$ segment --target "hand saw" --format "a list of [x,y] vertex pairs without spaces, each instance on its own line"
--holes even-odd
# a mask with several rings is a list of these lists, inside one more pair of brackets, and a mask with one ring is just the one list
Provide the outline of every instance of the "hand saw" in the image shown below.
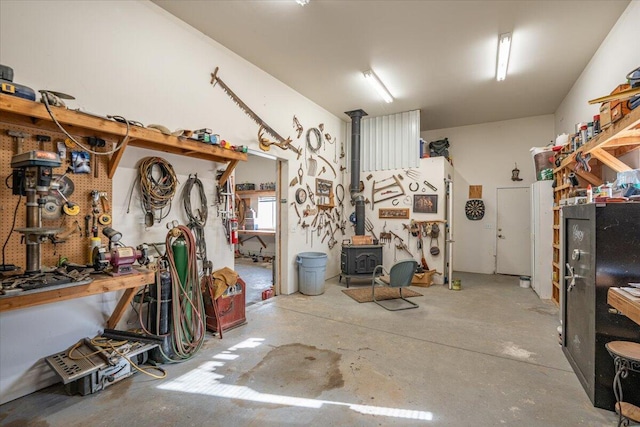
[[215,87],[218,83],[222,89],[244,112],[250,118],[270,135],[278,141],[279,143],[288,145],[292,140],[289,138],[285,139],[266,123],[229,88],[217,75],[219,68],[217,66],[211,76],[211,84]]

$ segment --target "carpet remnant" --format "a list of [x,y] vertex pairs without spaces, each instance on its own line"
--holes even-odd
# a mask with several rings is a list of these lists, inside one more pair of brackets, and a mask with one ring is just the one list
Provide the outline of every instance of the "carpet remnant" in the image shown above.
[[[345,289],[341,291],[350,297],[360,303],[369,302],[373,301],[370,287],[363,288]],[[385,300],[396,299],[400,297],[398,288],[382,287],[377,287],[375,290],[376,301]],[[402,290],[403,297],[414,297],[421,296],[423,295],[410,289],[405,289]]]

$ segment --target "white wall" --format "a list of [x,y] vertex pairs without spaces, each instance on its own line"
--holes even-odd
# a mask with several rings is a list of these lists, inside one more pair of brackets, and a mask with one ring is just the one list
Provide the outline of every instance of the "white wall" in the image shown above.
[[[575,132],[575,124],[580,122],[591,121],[592,117],[599,112],[599,104],[589,105],[588,100],[600,97],[608,94],[620,84],[627,83],[625,76],[632,70],[640,66],[640,49],[637,44],[640,39],[640,1],[631,1],[629,5],[598,49],[555,113],[555,126],[556,134],[566,133],[570,134]],[[632,168],[640,168],[640,152],[636,150],[620,158]],[[608,178],[612,177],[612,173],[607,173]]]
[[[454,178],[454,270],[490,274],[495,272],[496,234],[496,206],[497,187],[528,187],[535,179],[534,163],[529,152],[530,147],[545,146],[554,138],[553,115],[545,115],[533,117],[422,132],[421,136],[428,142],[448,137],[451,145],[450,150],[455,171]],[[466,218],[464,210],[465,203],[468,199],[468,185],[482,185],[485,208],[485,217],[478,221],[471,221]],[[516,182],[511,180],[512,170],[517,162],[522,181]],[[522,244],[528,246],[528,241]]]
[[[209,84],[210,74],[216,66],[220,67],[219,76],[272,127],[285,136],[295,137],[291,119],[295,113],[305,126],[324,122],[326,132],[336,135],[344,135],[344,122],[311,102],[277,80],[149,2],[143,1],[1,1],[0,6],[0,63],[13,67],[16,82],[37,89],[56,90],[74,95],[78,99],[69,106],[101,114],[119,114],[146,124],[159,123],[173,129],[180,128],[193,129],[208,127],[232,143],[257,148],[257,127],[220,89]],[[55,382],[40,358],[66,348],[84,336],[93,336],[101,330],[119,295],[113,293],[0,314],[0,402],[5,402]],[[135,245],[142,241],[163,240],[166,232],[163,224],[146,231],[141,225],[139,209],[126,214],[125,204],[127,193],[119,190],[129,188],[134,176],[134,166],[140,157],[158,154],[147,150],[129,148],[126,152],[114,179],[114,227],[122,231],[126,242]],[[297,291],[295,254],[307,250],[303,239],[286,228],[282,258],[286,266],[280,286],[283,294]],[[213,199],[214,172],[220,165],[214,163],[161,154],[174,165],[181,182],[191,172],[197,171],[205,184],[207,195]],[[225,243],[222,231],[213,211],[207,230],[209,256],[216,267],[233,266],[233,253]],[[286,186],[298,169],[294,152],[272,148],[270,153],[294,165],[284,167]],[[328,259],[327,276],[336,275],[339,269],[339,246]],[[176,205],[170,219],[181,219],[180,206]],[[292,188],[285,197],[293,198]],[[313,249],[328,251],[326,246]],[[327,156],[334,156],[328,147]]]
[[[366,171],[361,173],[361,179],[365,185],[363,196],[372,201],[373,182],[377,180],[376,189],[391,184],[395,181],[389,179],[392,175],[403,177],[398,179],[404,190],[405,194],[397,197],[398,204],[393,206],[393,199],[386,200],[373,205],[367,204],[365,208],[365,217],[373,224],[375,234],[379,239],[381,230],[391,231],[401,237],[416,260],[420,263],[421,251],[417,249],[418,238],[410,235],[404,225],[409,225],[411,219],[418,221],[430,221],[445,220],[445,201],[446,191],[444,179],[453,173],[451,166],[443,157],[420,159],[418,168],[412,170],[420,174],[420,180],[413,180],[406,174],[406,170],[395,169],[370,172]],[[428,237],[424,239],[424,253],[427,264],[430,268],[444,274],[432,276],[435,283],[443,283],[445,266],[445,229],[444,224],[440,224],[440,237],[432,242]],[[413,203],[414,195],[437,195],[437,213],[413,213]],[[383,245],[383,264],[388,270],[396,261],[411,258],[409,254],[395,248],[395,243],[400,243],[394,239],[391,243]],[[379,219],[379,208],[409,208],[410,219]],[[432,256],[429,251],[431,242],[440,248],[440,255]],[[345,210],[347,217],[355,210],[348,201]],[[423,181],[427,181],[437,188],[437,192],[424,185]],[[348,237],[354,234],[353,226],[348,226]],[[379,192],[375,195],[376,199],[386,197]],[[394,190],[399,187],[395,186],[387,190]],[[367,230],[364,234],[371,235]],[[370,174],[372,179],[366,179]]]

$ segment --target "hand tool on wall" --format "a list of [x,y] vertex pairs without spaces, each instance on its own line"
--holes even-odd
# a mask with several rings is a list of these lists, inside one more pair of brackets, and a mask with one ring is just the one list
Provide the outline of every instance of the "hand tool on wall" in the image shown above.
[[12,137],[14,141],[14,154],[18,154],[22,153],[23,146],[24,140],[25,138],[29,138],[31,135],[26,133],[17,131],[8,130],[6,131],[7,135]]
[[425,185],[431,189],[432,191],[437,192],[437,188],[427,181],[425,180],[423,181],[424,185]]
[[112,217],[110,213],[110,204],[108,200],[106,192],[100,192],[99,195],[103,211],[98,218],[98,222],[102,225],[109,225],[112,221]]
[[312,204],[315,205],[314,194],[309,185],[307,183],[306,185],[308,197]]
[[51,137],[46,135],[36,135],[36,139],[38,142],[39,146],[39,150],[46,151],[50,151],[46,149],[44,144],[45,142],[49,142],[51,141]]
[[85,237],[90,237],[90,221],[92,217],[90,214],[88,214],[84,217],[85,231]]
[[380,240],[379,238],[380,243],[384,244],[385,243],[391,243],[392,239],[392,235],[390,232],[386,232],[386,220],[383,227],[383,231],[380,234]]
[[292,187],[293,187],[298,184],[298,178],[297,176],[293,178],[290,182],[289,186]]
[[302,166],[302,163],[300,163],[297,173],[298,173],[298,181],[302,186],[303,181],[303,177],[304,173]]
[[304,129],[299,121],[295,115],[293,117],[293,127],[297,132],[297,138],[300,138],[302,134]]
[[374,231],[374,227],[370,219],[368,218],[369,217],[365,218],[365,225],[366,231],[370,232],[374,239],[377,240],[378,240],[378,238]]
[[413,180],[417,181],[421,178],[421,174],[420,172],[413,169],[409,169],[404,171],[407,176],[408,177]]
[[[395,174],[390,177],[379,181],[373,181],[372,186],[372,200],[371,207],[373,211],[375,204],[380,202],[394,198],[405,194],[404,189],[400,181]],[[389,189],[394,189],[399,191],[389,194],[385,194],[385,197],[380,198],[376,200],[376,194]],[[394,181],[388,184],[382,184],[388,181]]]
[[[337,178],[337,174],[335,169],[330,163],[327,159],[322,156],[318,155],[318,157],[328,165],[332,171],[334,175],[334,178]],[[323,169],[324,171],[324,168]]]
[[408,254],[413,258],[414,256],[409,250],[404,241],[401,237],[394,233],[395,232],[390,231],[390,233],[400,242],[396,244],[396,248],[404,251]]

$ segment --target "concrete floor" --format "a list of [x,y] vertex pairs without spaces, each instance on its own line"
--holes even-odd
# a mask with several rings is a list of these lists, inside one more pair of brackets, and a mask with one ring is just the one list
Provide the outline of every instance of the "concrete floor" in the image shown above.
[[245,302],[247,306],[251,305],[262,300],[262,291],[272,287],[273,283],[273,271],[271,267],[272,263],[258,262],[253,262],[253,260],[248,258],[236,258],[235,263],[235,270],[246,284],[246,288]]
[[[557,344],[558,310],[553,304],[539,300],[531,289],[519,288],[517,278],[460,273],[463,291],[451,291],[439,285],[414,289],[424,295],[413,299],[421,306],[417,309],[391,313],[372,303],[359,304],[342,293],[336,279],[328,281],[325,294],[312,297],[295,294],[258,303],[247,309],[248,324],[224,334],[224,339],[208,338],[203,349],[190,361],[167,367],[168,377],[161,381],[138,374],[90,397],[66,396],[60,384],[0,406],[0,424],[4,426],[194,426],[217,425],[244,426],[287,425],[350,426],[412,425],[475,426],[513,425],[526,426],[615,426],[616,415],[593,407]],[[351,287],[366,286],[355,282]]]

